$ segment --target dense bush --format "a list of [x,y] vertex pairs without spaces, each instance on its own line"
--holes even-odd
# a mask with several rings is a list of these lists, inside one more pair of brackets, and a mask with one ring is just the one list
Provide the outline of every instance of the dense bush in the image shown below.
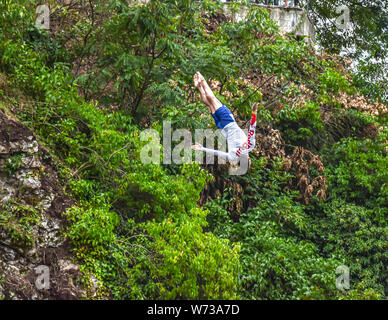
[[324,205],[321,212],[317,210],[311,214],[310,229],[307,233],[309,237],[312,237],[319,248],[324,257],[329,257],[333,255],[344,257],[345,263],[350,269],[350,275],[351,287],[355,288],[360,284],[372,289],[377,293],[383,296],[387,294],[387,276],[386,265],[388,257],[386,247],[388,239],[386,224],[376,223],[376,217],[378,213],[372,210],[337,199]]

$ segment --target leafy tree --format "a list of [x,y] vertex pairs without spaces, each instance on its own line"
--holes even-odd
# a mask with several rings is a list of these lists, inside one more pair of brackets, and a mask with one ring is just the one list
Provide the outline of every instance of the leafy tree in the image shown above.
[[[319,44],[326,50],[331,53],[342,54],[354,61],[354,67],[356,71],[355,79],[357,84],[361,89],[363,93],[372,98],[377,98],[387,101],[387,68],[387,49],[388,24],[386,2],[379,0],[362,0],[318,1],[310,0],[306,4],[314,22],[318,36]],[[345,11],[340,7],[345,6],[349,9],[350,24],[346,27],[342,18]]]

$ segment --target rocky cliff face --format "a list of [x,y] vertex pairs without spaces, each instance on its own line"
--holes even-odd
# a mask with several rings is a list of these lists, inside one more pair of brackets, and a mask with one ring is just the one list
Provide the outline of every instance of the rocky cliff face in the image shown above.
[[32,132],[23,124],[7,115],[0,108],[0,299],[79,299],[82,294],[79,283],[80,275],[77,265],[72,263],[68,244],[62,235],[65,224],[64,211],[72,204],[72,200],[64,194],[56,173],[52,159],[48,151],[40,145]]

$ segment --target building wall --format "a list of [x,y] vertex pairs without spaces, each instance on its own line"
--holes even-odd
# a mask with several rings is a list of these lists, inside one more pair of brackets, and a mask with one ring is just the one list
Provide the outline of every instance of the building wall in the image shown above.
[[[309,20],[305,10],[298,8],[287,8],[270,6],[251,4],[254,5],[268,8],[271,12],[271,18],[277,22],[281,31],[285,33],[295,32],[298,35],[308,36],[310,41],[315,42],[315,32],[314,27]],[[246,15],[246,8],[242,8],[237,14],[233,14],[228,8],[229,4],[230,3],[226,2],[224,4],[226,13],[232,16],[233,21],[240,21],[244,19]]]

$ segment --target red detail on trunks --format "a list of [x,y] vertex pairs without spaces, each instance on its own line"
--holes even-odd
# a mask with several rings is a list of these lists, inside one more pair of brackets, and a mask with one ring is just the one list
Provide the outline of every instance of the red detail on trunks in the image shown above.
[[251,121],[250,124],[253,125],[256,121],[256,113],[252,113]]
[[[254,126],[252,130],[251,128],[248,132],[248,137],[247,142],[244,143],[236,152],[237,157],[241,156],[241,152],[244,150],[248,150],[253,144],[252,145],[251,139],[255,132],[255,128]],[[250,124],[251,126],[255,125],[256,121],[256,113],[252,113],[251,121]]]

